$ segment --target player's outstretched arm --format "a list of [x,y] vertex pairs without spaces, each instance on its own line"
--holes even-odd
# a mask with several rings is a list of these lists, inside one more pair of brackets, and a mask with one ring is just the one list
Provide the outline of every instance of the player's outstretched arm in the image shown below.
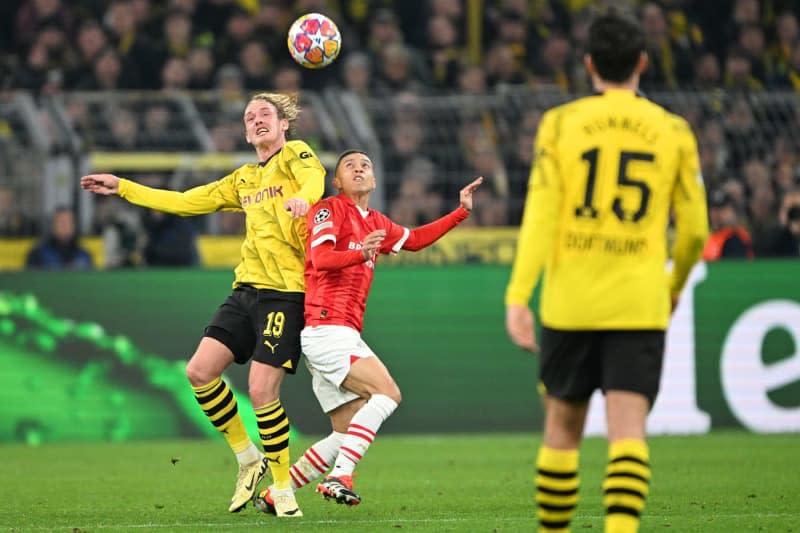
[[119,184],[120,178],[111,174],[92,174],[81,177],[80,184],[83,189],[84,189],[94,193],[108,196],[109,195],[115,195],[119,194]]
[[483,177],[479,177],[463,188],[461,190],[459,194],[460,202],[460,207],[448,214],[430,223],[411,230],[407,239],[402,245],[402,249],[412,251],[416,251],[426,247],[432,244],[468,217],[473,207],[473,193],[480,186],[483,181]]

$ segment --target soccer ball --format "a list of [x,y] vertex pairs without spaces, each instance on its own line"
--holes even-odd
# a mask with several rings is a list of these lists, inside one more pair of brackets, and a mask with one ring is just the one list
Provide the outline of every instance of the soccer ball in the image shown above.
[[287,43],[291,56],[297,63],[306,68],[317,69],[325,67],[331,64],[339,54],[341,46],[341,35],[335,23],[327,16],[317,13],[308,13],[296,19],[289,29]]

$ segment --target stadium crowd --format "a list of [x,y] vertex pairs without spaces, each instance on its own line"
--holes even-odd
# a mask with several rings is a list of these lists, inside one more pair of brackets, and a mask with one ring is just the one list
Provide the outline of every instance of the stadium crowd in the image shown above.
[[[431,114],[414,107],[421,99],[457,93],[471,95],[497,94],[512,88],[583,95],[590,90],[581,60],[587,27],[595,10],[614,3],[636,14],[646,32],[650,66],[641,83],[646,94],[703,94],[691,104],[676,109],[690,121],[698,137],[704,177],[711,201],[711,227],[724,233],[719,239],[741,239],[742,246],[718,247],[718,256],[800,256],[800,110],[796,96],[775,100],[772,96],[800,94],[800,0],[642,0],[486,0],[478,13],[471,13],[465,0],[336,0],[69,0],[6,0],[0,4],[0,91],[27,90],[40,97],[78,91],[148,90],[153,92],[208,91],[244,95],[261,90],[284,91],[346,89],[395,111],[387,117],[390,126],[378,130],[384,155],[388,212],[396,221],[412,225],[446,212],[454,185],[472,174],[489,176],[492,186],[478,192],[473,225],[517,225],[520,220],[534,137],[543,108],[520,108],[502,122],[494,114],[472,113],[437,138]],[[91,139],[80,121],[91,118],[91,108],[70,107],[76,130],[87,137],[89,147],[105,150],[198,150],[191,140],[169,132],[177,124],[168,106],[123,109],[109,122],[110,134]],[[298,14],[311,11],[327,13],[338,22],[344,39],[342,58],[324,71],[305,71],[292,63],[286,51],[285,31]],[[242,150],[242,123],[230,120],[212,123],[211,138],[217,151]],[[311,115],[298,128],[314,147],[316,126]],[[0,224],[3,234],[14,234],[13,224]],[[34,226],[20,221],[18,234]],[[440,150],[441,144],[458,145],[457,150]],[[347,146],[328,146],[337,151]]]

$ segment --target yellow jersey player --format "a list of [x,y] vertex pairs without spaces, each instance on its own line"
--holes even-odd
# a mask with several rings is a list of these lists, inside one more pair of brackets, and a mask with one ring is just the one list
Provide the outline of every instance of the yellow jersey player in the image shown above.
[[[686,121],[637,94],[639,78],[647,64],[643,33],[637,24],[615,13],[599,16],[590,26],[585,64],[597,94],[551,109],[544,115],[536,138],[535,154],[517,252],[505,298],[507,331],[515,344],[530,351],[537,348],[532,314],[527,304],[542,275],[540,375],[545,411],[543,442],[537,457],[536,496],[540,532],[568,531],[578,500],[578,454],[590,397],[597,388],[605,393],[609,450],[604,488],[605,532],[637,532],[649,485],[650,470],[644,423],[658,391],[667,325],[673,307],[693,265],[698,260],[708,233],[705,193],[700,170],[695,138]],[[667,228],[672,212],[675,224],[672,271],[667,273]]]
[[[295,95],[261,93],[253,96],[244,112],[245,136],[256,152],[259,162],[242,166],[220,180],[182,192],[153,189],[109,174],[93,174],[81,178],[81,186],[92,192],[105,195],[116,194],[134,204],[183,216],[199,215],[225,209],[243,210],[246,217],[246,234],[231,294],[217,310],[187,366],[187,375],[197,400],[212,424],[223,435],[238,459],[239,472],[229,511],[237,512],[246,507],[269,466],[274,480],[271,491],[278,516],[302,516],[294,498],[289,475],[289,422],[279,399],[280,386],[285,374],[296,372],[300,354],[300,332],[304,325],[304,266],[307,231],[305,214],[323,195],[325,170],[310,147],[301,140],[287,140],[300,110]],[[249,375],[249,392],[256,415],[264,453],[260,452],[249,438],[237,409],[236,399],[222,377],[223,371],[232,363],[244,364],[252,358]]]

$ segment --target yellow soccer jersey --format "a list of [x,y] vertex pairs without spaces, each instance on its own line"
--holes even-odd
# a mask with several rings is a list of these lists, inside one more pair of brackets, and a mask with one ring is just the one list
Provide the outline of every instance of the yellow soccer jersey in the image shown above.
[[182,216],[204,214],[220,210],[244,210],[246,217],[246,236],[241,248],[241,260],[235,270],[234,287],[245,284],[260,288],[291,292],[304,292],[304,262],[307,233],[305,217],[294,219],[283,207],[286,200],[300,197],[312,205],[320,199],[324,191],[325,170],[310,147],[301,140],[290,141],[264,164],[246,164],[217,181],[182,192],[153,189],[128,180],[120,180],[119,195],[134,204]]
[[[544,115],[537,135],[535,153],[515,262],[506,294],[506,304],[527,305],[540,275],[544,272],[541,299],[541,321],[546,326],[559,329],[666,329],[670,315],[670,293],[678,295],[690,270],[699,257],[708,232],[705,191],[700,170],[695,137],[686,121],[631,91],[610,90],[602,94],[583,98],[550,110]],[[672,257],[674,265],[670,276],[667,271],[667,228],[671,211],[675,215],[676,233]]]

